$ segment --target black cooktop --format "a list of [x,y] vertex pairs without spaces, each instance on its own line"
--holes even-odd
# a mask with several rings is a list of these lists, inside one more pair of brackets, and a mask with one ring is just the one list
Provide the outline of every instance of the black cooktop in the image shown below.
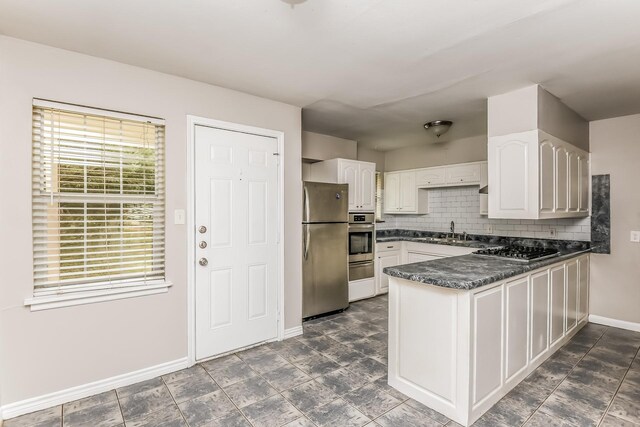
[[537,260],[558,256],[559,254],[558,249],[537,247],[517,246],[506,246],[506,247],[483,249],[473,252],[474,254],[502,258],[517,261],[527,262]]

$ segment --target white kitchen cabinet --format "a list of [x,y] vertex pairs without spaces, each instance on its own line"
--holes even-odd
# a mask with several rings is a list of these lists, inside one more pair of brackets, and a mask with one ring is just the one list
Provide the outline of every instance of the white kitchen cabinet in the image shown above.
[[465,164],[445,167],[446,177],[446,184],[455,184],[459,185],[468,184],[468,185],[480,183],[480,163],[471,163]]
[[574,260],[565,264],[566,282],[566,317],[565,332],[569,332],[578,325],[578,289],[579,285],[578,268],[578,260]]
[[505,284],[506,309],[505,330],[505,372],[504,379],[506,383],[510,381],[526,368],[529,361],[527,351],[528,350],[529,318],[529,277],[524,277]]
[[567,212],[568,184],[568,151],[563,147],[556,147],[555,150],[555,206],[555,212]]
[[[576,261],[588,288],[587,264],[590,256],[586,254],[469,291],[430,286],[394,277],[390,277],[389,302],[389,345],[388,380],[390,385],[410,397],[463,425],[470,425],[572,338],[587,321],[587,312],[573,329],[564,330],[567,306],[565,302],[565,269],[571,272]],[[549,331],[554,337],[553,346],[549,345]],[[557,297],[550,295],[550,285]]]
[[586,321],[589,309],[589,261],[590,259],[588,255],[584,255],[578,259],[578,322]]
[[350,212],[375,212],[375,165],[374,163],[345,159],[333,159],[311,164],[309,170],[309,179],[313,181],[322,182],[341,183],[349,185],[349,199],[348,208]]
[[407,171],[391,172],[385,173],[385,189],[384,209],[385,213],[396,214],[427,214],[427,194],[425,190],[419,190],[416,185],[416,171]]
[[565,316],[566,312],[565,299],[565,269],[563,264],[550,270],[550,327],[550,346],[556,345],[564,335]]
[[589,215],[587,207],[589,196],[587,162],[588,154],[574,146],[540,130],[533,130],[525,132],[489,138],[488,151],[489,186],[489,217],[509,219],[536,219],[582,217]]
[[578,156],[579,180],[579,211],[584,213],[588,213],[589,209],[590,180],[589,164],[589,160],[587,154],[583,154]]
[[416,185],[420,187],[437,187],[441,186],[446,183],[446,172],[444,167],[434,167],[430,168],[420,169],[416,171]]
[[443,256],[439,256],[420,252],[409,251],[408,253],[407,251],[406,263],[413,263],[433,260],[443,258]]
[[503,318],[503,287],[495,287],[495,288],[482,292],[473,295],[472,303],[473,333],[472,348],[473,366],[478,367],[472,379],[473,398],[472,403],[476,405],[502,386],[502,340],[504,323]]
[[[483,189],[483,188],[488,186],[488,167],[487,162],[480,162],[480,178],[479,189]],[[488,194],[484,193],[479,194],[480,209],[479,211],[480,215],[488,215]]]
[[384,268],[396,266],[401,264],[401,253],[399,249],[391,250],[392,251],[378,252],[376,259],[376,294],[388,293],[388,289],[389,277],[383,273]]
[[531,282],[530,309],[530,351],[529,360],[534,362],[540,357],[545,354],[549,347],[549,319],[550,315],[549,304],[549,270],[545,270],[531,275],[530,282]]

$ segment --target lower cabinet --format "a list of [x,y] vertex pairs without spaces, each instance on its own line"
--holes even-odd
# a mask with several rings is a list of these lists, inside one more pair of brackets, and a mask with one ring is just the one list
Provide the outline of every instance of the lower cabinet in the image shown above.
[[399,265],[401,264],[401,253],[398,249],[393,251],[379,253],[376,258],[376,269],[375,273],[376,279],[376,294],[388,293],[389,277],[383,273],[383,268]]
[[443,256],[434,255],[425,253],[408,251],[410,252],[407,252],[406,263],[413,263],[433,260],[443,258]]
[[465,426],[470,425],[569,340],[587,321],[588,275],[589,255],[586,254],[470,291],[429,286],[403,279],[391,278],[389,302],[389,384],[403,393]]
[[530,308],[529,312],[530,318],[530,342],[529,347],[530,349],[529,360],[533,362],[548,350],[549,344],[549,271],[545,270],[538,273],[532,274],[530,278]]
[[565,322],[565,268],[563,264],[550,270],[550,340],[550,345],[552,346],[560,340],[564,335],[565,330],[564,326]]

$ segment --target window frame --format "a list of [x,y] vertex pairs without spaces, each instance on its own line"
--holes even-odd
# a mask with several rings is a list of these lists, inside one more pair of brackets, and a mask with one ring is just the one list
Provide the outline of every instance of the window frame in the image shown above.
[[[35,148],[40,149],[48,143],[36,139],[35,131],[43,129],[36,126],[35,114],[37,109],[52,110],[96,117],[103,117],[109,120],[135,122],[153,125],[155,149],[153,167],[153,194],[147,193],[146,178],[141,180],[142,190],[129,193],[124,190],[124,173],[126,165],[121,161],[119,166],[113,169],[118,171],[120,191],[112,195],[107,188],[105,173],[104,191],[90,192],[85,176],[83,191],[77,193],[77,201],[65,202],[69,197],[76,199],[73,191],[65,192],[57,190],[57,205],[54,209],[59,217],[62,210],[60,204],[65,203],[83,205],[83,212],[78,220],[84,224],[81,241],[85,242],[85,250],[79,253],[86,265],[87,255],[86,242],[88,234],[87,225],[92,219],[88,215],[89,205],[104,205],[105,216],[104,229],[111,229],[107,215],[108,204],[120,205],[117,223],[121,233],[136,231],[135,225],[130,230],[121,225],[126,221],[136,221],[127,218],[126,205],[135,210],[137,205],[150,204],[148,219],[142,220],[151,224],[150,237],[151,255],[135,255],[134,258],[150,259],[151,269],[155,268],[157,252],[161,254],[160,262],[161,274],[154,274],[147,278],[145,273],[130,273],[138,276],[129,278],[113,276],[111,269],[114,265],[123,267],[113,260],[121,256],[127,248],[122,242],[114,250],[106,249],[105,264],[107,273],[92,280],[87,277],[74,279],[72,284],[59,282],[57,286],[36,286],[36,250],[42,247],[42,236],[36,238],[35,226],[44,224],[46,230],[51,229],[51,219],[33,220],[32,246],[34,253],[33,265],[34,276],[32,296],[25,299],[24,304],[34,311],[164,293],[173,285],[166,277],[166,189],[163,183],[158,186],[158,177],[165,178],[165,120],[157,118],[44,100],[34,98],[32,109],[33,136],[32,141],[33,158],[31,177],[36,180],[36,174],[48,166],[51,180],[56,179],[52,168],[60,167],[51,161],[35,159]],[[43,196],[42,189],[34,185],[32,192],[32,213],[47,213],[48,207],[36,207],[36,199],[41,203]],[[91,165],[91,161],[87,156],[79,160],[85,175]],[[111,231],[104,231],[102,239],[109,242]],[[52,202],[54,189],[58,184],[50,183]],[[155,247],[158,240],[162,245],[160,249]],[[45,257],[43,262],[48,263],[50,258]],[[96,152],[104,154],[101,147]],[[105,166],[103,160],[102,169],[112,166]],[[141,252],[136,247],[133,252]],[[57,263],[61,263],[59,253]],[[45,266],[45,274],[50,268]],[[156,235],[162,236],[156,241]]]

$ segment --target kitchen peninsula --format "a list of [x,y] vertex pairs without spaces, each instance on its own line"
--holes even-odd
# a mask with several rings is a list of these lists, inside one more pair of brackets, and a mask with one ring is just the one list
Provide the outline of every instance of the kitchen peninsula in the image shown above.
[[563,248],[557,257],[527,262],[471,254],[385,268],[383,272],[389,275],[389,384],[409,396],[465,426],[469,426],[575,334],[587,321],[588,310],[589,250],[587,245],[582,248]]

